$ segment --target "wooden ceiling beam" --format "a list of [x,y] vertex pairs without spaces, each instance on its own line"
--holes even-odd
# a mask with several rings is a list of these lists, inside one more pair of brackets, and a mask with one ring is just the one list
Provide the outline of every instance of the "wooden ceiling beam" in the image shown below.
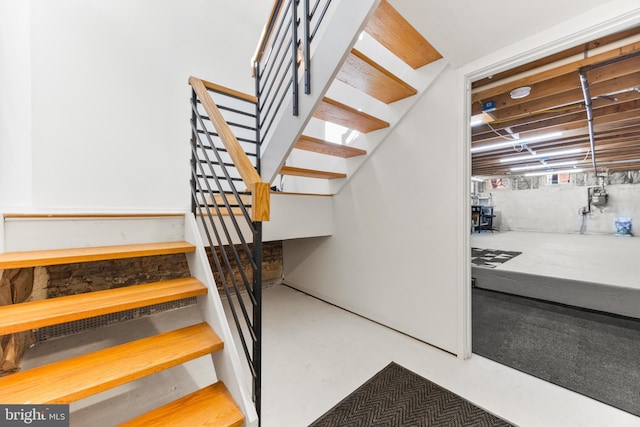
[[485,99],[489,99],[502,93],[509,92],[515,88],[523,86],[529,86],[568,73],[577,71],[583,67],[600,63],[613,59],[618,58],[640,51],[640,42],[634,42],[588,58],[566,64],[528,76],[484,90],[473,93],[471,99],[472,104]]
[[[634,143],[637,139],[631,138],[619,138],[603,139],[596,141],[596,151],[600,149],[614,149],[630,147],[636,147]],[[586,151],[580,154],[575,154],[574,156],[579,157],[584,155],[589,147],[588,137],[575,142],[569,147],[556,144],[550,144],[534,147],[536,152],[543,151],[554,151],[569,148],[581,148]],[[479,165],[494,165],[500,158],[517,153],[510,149],[498,153],[494,153],[489,156],[474,155],[473,163]],[[640,145],[636,148],[640,150]]]
[[[613,143],[602,143],[596,146],[596,163],[600,162],[619,161],[633,159],[640,159],[640,145],[629,146],[628,144],[621,145]],[[490,159],[473,161],[473,174],[479,174],[492,175],[509,174],[512,167],[534,165],[538,163],[540,159],[529,159],[516,162],[506,163],[499,163],[499,159],[507,156],[503,155]],[[560,156],[554,157],[548,161],[552,163],[570,160],[574,160],[579,163],[591,163],[591,156],[586,157],[588,143],[577,145],[585,150],[579,154]]]
[[[539,121],[526,123],[521,125],[511,126],[510,128],[513,132],[518,133],[538,131],[544,131],[558,125],[569,125],[575,123],[580,123],[586,126],[588,125],[586,112],[582,111],[576,113],[557,116]],[[593,109],[594,125],[601,118],[640,109],[640,99],[636,99],[631,101],[615,104]],[[496,134],[488,133],[473,137],[472,142],[481,142],[483,137],[490,139],[494,139]],[[638,116],[640,121],[640,110]]]
[[605,36],[581,45],[576,46],[538,60],[519,66],[480,80],[473,82],[471,87],[474,89],[491,84],[495,82],[515,76],[571,57],[577,55],[585,54],[593,50],[635,35],[640,33],[640,26],[628,30]]
[[[531,91],[530,95],[524,98],[516,99],[512,99],[508,92],[492,97],[490,100],[495,102],[496,107],[498,111],[517,105],[542,99],[563,92],[578,90],[582,93],[579,75],[576,71],[531,85]],[[587,73],[587,78],[590,86],[617,78],[629,75],[640,71],[640,56],[604,67],[593,70]],[[482,112],[482,102],[489,101],[489,99],[484,99],[473,104],[472,114],[478,114]]]
[[[584,102],[584,95],[580,88],[563,92],[547,97],[529,102],[526,102],[509,107],[493,111],[491,114],[496,120],[505,120],[514,117],[522,116],[540,111],[549,110],[578,103]],[[640,84],[640,72],[636,72],[631,74],[595,84],[589,86],[591,97],[602,96],[636,87]]]
[[[581,112],[586,115],[586,111],[582,102],[573,107],[561,112],[550,112],[533,114],[511,120],[498,121],[497,123],[491,123],[491,126],[494,130],[506,132],[505,128],[512,128],[519,125],[542,121],[551,118]],[[615,95],[615,101],[601,98],[592,100],[592,107],[595,109],[629,101],[640,99],[640,91],[630,91]],[[483,134],[490,134],[494,131],[486,125],[483,125],[472,128],[472,137],[479,137]]]

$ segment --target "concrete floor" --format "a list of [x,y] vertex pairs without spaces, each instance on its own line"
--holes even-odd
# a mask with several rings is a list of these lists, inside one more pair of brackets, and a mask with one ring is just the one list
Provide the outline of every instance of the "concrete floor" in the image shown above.
[[591,235],[523,232],[508,231],[506,232],[489,232],[475,233],[471,235],[471,246],[486,249],[497,249],[523,252],[495,269],[592,282],[630,288],[640,290],[640,238],[610,235]]
[[264,328],[263,427],[298,427],[307,425],[321,415],[390,362],[394,361],[469,400],[475,404],[520,426],[570,427],[575,426],[640,426],[640,418],[478,356],[465,361],[428,345],[286,287],[278,286],[264,290]]
[[[626,427],[640,427],[640,418],[478,356],[465,361],[421,342],[279,284],[264,290],[263,329],[263,427],[299,427],[308,425],[385,366],[392,360],[463,397],[479,406],[520,426],[571,427],[607,426]],[[178,367],[99,394],[71,405],[71,426],[108,427],[130,418],[150,407],[176,398],[176,394],[184,394],[196,387],[202,387],[211,377],[211,358],[205,357],[194,361],[188,369]],[[39,365],[47,359],[69,356],[88,348],[95,350],[102,346],[134,339],[143,332],[166,330],[199,321],[199,314],[196,306],[141,319],[143,329],[136,328],[130,322],[66,338],[48,341],[30,350],[25,360],[25,368]],[[91,343],[96,336],[99,342]]]

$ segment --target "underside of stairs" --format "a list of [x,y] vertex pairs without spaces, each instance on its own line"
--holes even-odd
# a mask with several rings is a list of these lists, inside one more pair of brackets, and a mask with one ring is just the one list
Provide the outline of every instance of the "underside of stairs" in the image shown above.
[[[209,323],[211,316],[202,316],[205,320],[170,330],[157,333],[111,346],[85,346],[88,350],[65,359],[52,361],[0,377],[0,402],[7,404],[72,404],[143,378],[154,375],[205,356],[210,356],[211,375],[216,381],[186,394],[174,401],[141,413],[132,406],[127,420],[119,413],[112,414],[113,425],[139,426],[232,426],[253,425],[256,416],[248,423],[243,411],[228,389],[221,375],[226,368],[213,365],[217,355],[230,357],[224,341],[217,330],[220,326],[216,321]],[[35,300],[31,297],[22,302],[0,306],[0,336],[9,337],[41,328],[123,313],[129,310],[193,298],[197,298],[197,304],[205,304],[209,297],[218,298],[217,293],[210,295],[211,276],[205,283],[196,276],[120,287],[99,291]],[[196,256],[203,256],[203,248],[186,241],[160,241],[146,243],[83,247],[70,247],[64,244],[62,249],[31,250],[0,253],[0,277],[5,285],[18,272],[36,267],[60,265],[76,265],[112,260],[122,260],[178,254],[183,254],[192,266]],[[107,227],[118,227],[110,217]],[[230,334],[223,328],[223,335],[229,339]],[[57,226],[53,219],[50,227]],[[223,312],[216,315],[224,318]]]
[[[312,113],[312,118],[302,132],[285,162],[278,172],[280,179],[274,182],[280,191],[332,194],[338,191],[344,183],[374,149],[381,140],[408,109],[406,104],[400,107],[395,106],[408,98],[414,98],[430,84],[419,81],[425,76],[415,71],[439,60],[441,56],[421,34],[385,0],[379,4],[364,26],[363,32],[343,61],[332,83]],[[385,56],[378,54],[382,49],[396,58],[392,64],[394,72],[372,58]],[[333,125],[336,130],[329,136],[328,127]],[[420,84],[415,86],[407,80],[416,81]]]

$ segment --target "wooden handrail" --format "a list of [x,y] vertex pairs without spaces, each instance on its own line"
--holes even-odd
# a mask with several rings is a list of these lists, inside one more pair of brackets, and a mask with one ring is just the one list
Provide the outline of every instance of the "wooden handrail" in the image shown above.
[[272,35],[267,36],[271,23],[275,20],[283,0],[275,0],[271,11],[268,19],[266,23],[263,28],[256,50],[251,60],[251,77],[255,79],[255,65],[260,55],[267,43],[271,36]]
[[257,103],[258,100],[256,96],[247,94],[233,89],[200,79],[200,80],[206,88],[214,91],[222,93],[254,103]]
[[270,188],[269,183],[263,182],[260,176],[251,162],[208,92],[204,83],[201,79],[190,77],[189,82],[196,94],[226,149],[228,154],[239,173],[242,180],[252,195],[252,204],[251,215],[253,221],[268,221],[270,214]]

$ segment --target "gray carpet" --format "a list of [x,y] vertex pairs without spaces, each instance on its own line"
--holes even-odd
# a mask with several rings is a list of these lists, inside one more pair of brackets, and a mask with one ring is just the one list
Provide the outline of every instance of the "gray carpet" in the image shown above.
[[378,373],[317,420],[312,423],[310,427],[450,427],[468,426],[483,427],[495,426],[506,427],[511,425],[463,399],[457,395],[392,362]]
[[640,417],[640,320],[597,312],[475,288],[473,292],[473,352],[506,365],[585,395],[636,415]]

